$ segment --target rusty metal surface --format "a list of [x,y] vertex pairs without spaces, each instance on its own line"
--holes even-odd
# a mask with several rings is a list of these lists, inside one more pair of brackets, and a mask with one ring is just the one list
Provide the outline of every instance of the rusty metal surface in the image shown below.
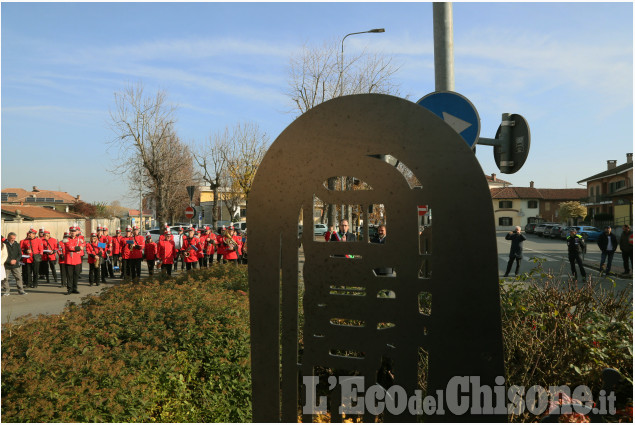
[[[383,358],[391,358],[394,382],[411,394],[417,386],[419,348],[428,352],[427,393],[444,390],[453,376],[480,376],[481,385],[494,385],[495,376],[504,376],[503,353],[495,233],[490,193],[480,165],[461,137],[438,117],[412,102],[386,95],[370,94],[341,97],[322,104],[299,117],[274,141],[258,170],[249,199],[249,231],[250,251],[249,274],[251,319],[253,415],[255,422],[297,422],[302,376],[314,376],[316,367],[355,371],[364,376],[367,387],[375,383]],[[309,230],[298,240],[298,216],[313,217],[313,196],[330,203],[356,205],[384,204],[390,221],[386,244],[314,242]],[[373,190],[355,191],[330,191],[322,184],[329,176],[354,176],[370,184]],[[405,164],[423,185],[412,190],[402,175],[391,165],[371,156],[388,153]],[[434,211],[434,229],[419,237],[417,205],[429,205]],[[341,295],[329,290],[330,285],[363,287],[364,296]],[[302,243],[304,250],[304,297],[298,283],[298,249]],[[298,350],[298,310],[301,300],[304,308],[303,351]],[[420,313],[418,298],[423,291],[431,295],[431,315]],[[332,318],[353,319],[363,322],[363,327],[338,326],[330,322]],[[383,267],[394,268],[396,276],[376,276],[372,270]],[[363,358],[333,355],[331,350],[363,352]],[[489,416],[461,417],[457,420],[500,420]],[[395,298],[377,298],[378,291],[393,290]],[[354,253],[362,258],[351,260],[334,256]],[[434,417],[434,421],[456,420],[449,413],[444,417]],[[377,323],[391,323],[395,326],[378,330]],[[407,413],[391,420],[414,420]],[[428,271],[426,275],[419,274],[424,260]]]

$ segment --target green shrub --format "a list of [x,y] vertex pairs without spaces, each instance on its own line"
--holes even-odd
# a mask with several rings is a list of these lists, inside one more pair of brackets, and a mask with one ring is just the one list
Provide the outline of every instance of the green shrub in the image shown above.
[[159,276],[137,285],[121,285],[107,289],[98,297],[85,297],[81,307],[69,306],[62,314],[21,321],[3,326],[2,339],[2,420],[6,422],[152,422],[245,422],[251,419],[251,379],[250,370],[248,301],[245,292],[225,289],[241,286],[235,281],[246,274],[245,267],[230,266],[201,270],[172,279]]
[[[603,290],[596,279],[579,284],[572,280],[562,280],[557,277],[562,274],[543,270],[540,260],[534,260],[539,264],[532,272],[521,277],[512,284],[506,283],[501,285],[501,303],[507,384],[528,387],[539,385],[545,388],[550,386],[567,385],[571,388],[586,384],[596,396],[601,388],[601,371],[609,366],[619,371],[632,382],[632,369],[633,321],[631,291]],[[531,418],[511,418],[525,420]]]

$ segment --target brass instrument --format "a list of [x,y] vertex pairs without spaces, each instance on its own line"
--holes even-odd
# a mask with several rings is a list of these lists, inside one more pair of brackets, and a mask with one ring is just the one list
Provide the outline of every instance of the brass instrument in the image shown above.
[[247,258],[247,243],[248,241],[246,237],[244,243],[242,247],[242,252],[243,258]]
[[223,243],[227,246],[229,251],[235,251],[238,249],[238,245],[234,239],[232,237],[226,229],[224,236],[223,234]]
[[100,253],[95,253],[95,261],[94,265],[97,269],[100,265],[101,257],[99,254]]

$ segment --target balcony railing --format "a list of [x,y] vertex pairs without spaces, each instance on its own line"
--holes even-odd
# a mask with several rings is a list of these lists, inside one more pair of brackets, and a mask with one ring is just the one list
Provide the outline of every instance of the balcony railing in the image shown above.
[[594,195],[584,198],[583,197],[580,201],[581,204],[586,205],[591,205],[608,203],[612,203],[612,198],[609,197],[605,195]]

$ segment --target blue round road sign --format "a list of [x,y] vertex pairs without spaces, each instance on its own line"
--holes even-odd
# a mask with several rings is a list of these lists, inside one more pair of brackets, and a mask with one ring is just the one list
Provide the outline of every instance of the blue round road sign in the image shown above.
[[442,92],[434,92],[427,95],[420,99],[417,103],[435,114],[441,118],[457,132],[467,143],[470,148],[478,141],[480,130],[480,118],[475,108],[467,98],[455,92],[447,91]]

